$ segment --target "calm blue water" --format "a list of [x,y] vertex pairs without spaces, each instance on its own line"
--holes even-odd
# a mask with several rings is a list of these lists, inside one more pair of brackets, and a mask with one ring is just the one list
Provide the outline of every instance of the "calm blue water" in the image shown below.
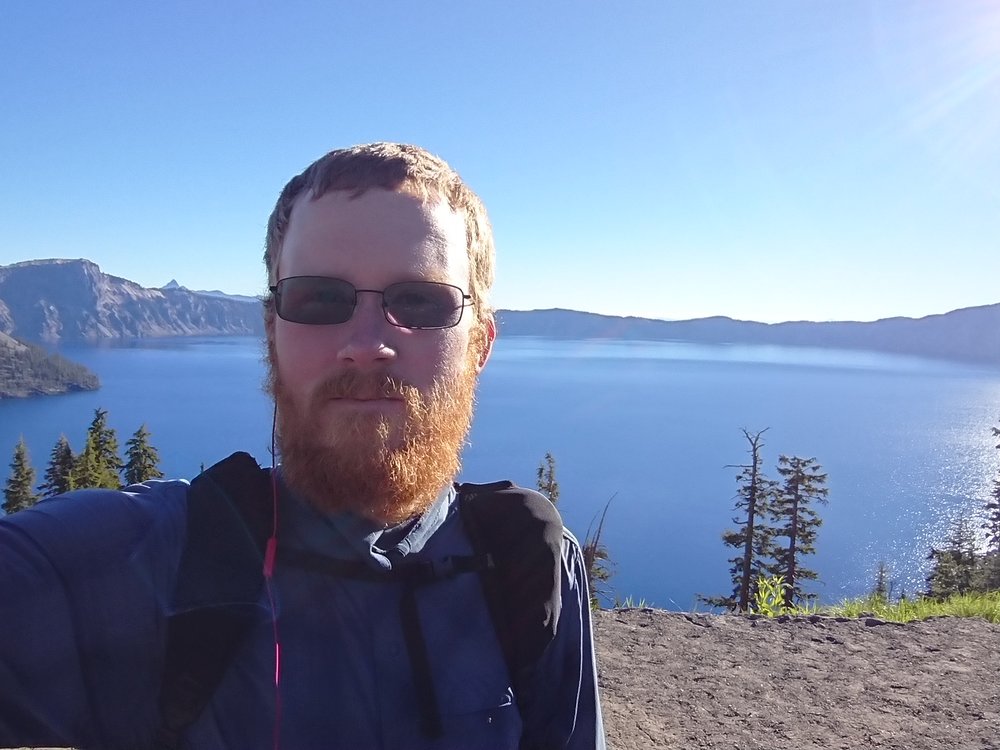
[[[478,411],[462,476],[474,482],[505,478],[533,487],[537,465],[546,451],[555,455],[561,492],[560,510],[579,538],[612,496],[605,537],[616,563],[615,592],[671,609],[692,609],[696,593],[728,593],[728,551],[719,535],[731,522],[736,470],[725,466],[746,461],[746,445],[739,429],[768,429],[764,454],[771,475],[779,453],[817,457],[829,475],[830,500],[810,566],[821,574],[817,592],[827,602],[868,590],[878,560],[888,560],[898,587],[913,593],[922,583],[927,549],[943,540],[953,519],[980,511],[1000,470],[1000,457],[989,429],[1000,417],[1000,372],[953,364],[873,354],[816,350],[630,342],[570,342],[511,337],[500,341],[481,381]],[[96,407],[105,408],[122,444],[144,422],[151,431],[167,476],[188,476],[235,450],[247,450],[265,462],[270,438],[271,405],[262,391],[262,348],[254,338],[164,339],[128,347],[75,347],[62,350],[98,373],[103,385],[99,392],[0,402],[0,449],[7,457],[23,433],[40,473],[61,431],[78,450]]]

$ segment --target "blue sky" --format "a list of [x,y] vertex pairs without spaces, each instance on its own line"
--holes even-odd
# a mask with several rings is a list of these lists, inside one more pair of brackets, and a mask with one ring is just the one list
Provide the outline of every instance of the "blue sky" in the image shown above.
[[255,295],[265,284],[260,255],[266,218],[284,181],[329,149],[374,139],[416,142],[446,158],[486,201],[498,240],[497,306],[521,309],[559,307],[666,318],[724,315],[765,321],[855,319],[928,314],[1000,300],[1000,5],[990,0],[759,2],[373,2],[40,2],[0,7],[0,264],[41,257],[88,257],[109,273],[155,287],[173,278],[189,287]]

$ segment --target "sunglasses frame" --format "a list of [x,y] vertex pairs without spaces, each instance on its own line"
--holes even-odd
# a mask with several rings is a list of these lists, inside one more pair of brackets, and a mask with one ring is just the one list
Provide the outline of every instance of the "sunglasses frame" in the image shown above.
[[[363,292],[381,295],[381,305],[386,322],[396,327],[414,330],[441,330],[457,326],[461,321],[465,308],[472,305],[472,296],[456,285],[432,281],[406,281],[390,284],[382,290],[357,288],[347,280],[334,277],[311,275],[285,277],[278,280],[276,284],[268,287],[271,294],[275,314],[283,320],[304,325],[340,325],[350,321],[354,314],[358,303],[358,294]],[[281,287],[284,282],[297,279],[320,279],[341,282],[354,290],[354,302],[349,316],[343,321],[329,323],[304,321],[286,317],[281,314]],[[454,309],[458,310],[458,315],[453,323],[435,326],[411,326],[398,323],[391,318],[385,296],[386,292],[398,286],[411,284],[430,285],[452,289],[459,293],[459,303]]]

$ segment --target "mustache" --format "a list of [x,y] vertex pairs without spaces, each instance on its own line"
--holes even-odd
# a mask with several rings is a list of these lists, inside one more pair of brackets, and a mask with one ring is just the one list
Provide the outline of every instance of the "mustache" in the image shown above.
[[354,371],[346,371],[324,381],[316,390],[314,397],[322,401],[340,398],[357,399],[376,399],[381,398],[405,400],[408,394],[416,391],[415,387],[398,378],[383,374],[371,374]]

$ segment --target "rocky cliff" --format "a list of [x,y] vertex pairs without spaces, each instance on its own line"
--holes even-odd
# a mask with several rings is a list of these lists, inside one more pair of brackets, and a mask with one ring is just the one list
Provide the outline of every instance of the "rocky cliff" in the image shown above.
[[97,265],[87,260],[58,260],[28,261],[0,267],[0,331],[23,339],[51,343],[69,341],[87,341],[111,338],[135,338],[192,335],[260,335],[263,331],[260,303],[194,293],[183,288],[148,289],[125,279],[103,273]]

